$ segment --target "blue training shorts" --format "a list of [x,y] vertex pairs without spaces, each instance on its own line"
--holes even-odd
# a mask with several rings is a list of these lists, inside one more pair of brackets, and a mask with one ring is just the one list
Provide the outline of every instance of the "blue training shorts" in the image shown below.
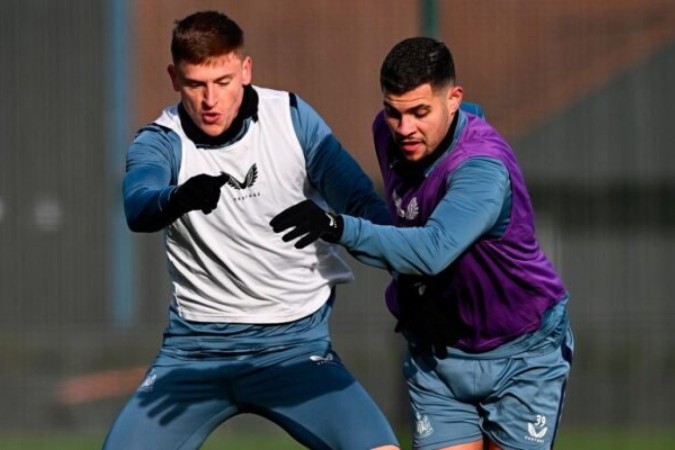
[[547,341],[526,352],[514,356],[491,359],[474,358],[451,355],[444,359],[407,352],[404,363],[404,372],[410,396],[413,427],[413,447],[419,450],[429,450],[481,440],[485,436],[505,450],[515,449],[524,450],[534,449],[543,450],[552,448],[560,418],[573,350],[573,336],[566,321],[563,327],[548,337]]
[[[213,430],[232,416],[244,413],[253,413],[275,422],[301,444],[312,449],[368,449],[385,445],[397,445],[397,439],[379,407],[341,362],[337,354],[332,351],[326,328],[328,305],[311,317],[292,326],[299,331],[289,334],[284,325],[279,326],[279,333],[272,327],[254,326],[256,335],[273,332],[260,341],[266,344],[245,348],[217,348],[208,338],[181,337],[176,345],[167,339],[150,370],[114,423],[103,446],[105,450],[198,449]],[[208,347],[203,351],[185,351],[187,341],[188,345]],[[305,331],[303,326],[315,319],[321,322]],[[300,341],[288,342],[289,336]],[[186,324],[171,325],[176,329]]]

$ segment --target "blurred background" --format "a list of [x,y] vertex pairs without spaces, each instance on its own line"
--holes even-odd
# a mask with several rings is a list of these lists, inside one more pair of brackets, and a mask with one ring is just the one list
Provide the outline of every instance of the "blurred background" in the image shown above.
[[[161,234],[134,235],[126,229],[120,205],[126,148],[139,127],[155,119],[163,107],[177,101],[166,73],[173,22],[199,9],[219,9],[234,18],[245,31],[256,85],[294,91],[315,107],[379,187],[381,179],[372,148],[369,125],[381,106],[378,78],[381,61],[392,46],[405,37],[423,34],[443,39],[452,49],[466,100],[482,104],[490,122],[510,141],[521,163],[535,207],[539,238],[571,291],[570,309],[577,349],[562,426],[560,448],[598,449],[614,438],[612,448],[675,448],[675,315],[673,257],[675,251],[675,4],[674,0],[421,0],[411,1],[367,0],[208,1],[166,0],[3,0],[0,4],[0,382],[0,448],[37,448],[28,437],[42,437],[44,448],[98,448],[107,429],[159,349],[169,298]],[[332,326],[336,349],[376,399],[403,437],[408,433],[407,400],[400,369],[403,344],[382,301],[388,275],[350,260],[358,279],[340,289]],[[229,435],[268,435],[298,449],[278,429],[255,417],[239,417],[220,428],[206,444],[225,447]]]

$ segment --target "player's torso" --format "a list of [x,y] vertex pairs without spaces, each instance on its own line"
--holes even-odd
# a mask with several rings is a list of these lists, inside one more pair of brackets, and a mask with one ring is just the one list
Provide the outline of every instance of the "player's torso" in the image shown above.
[[259,90],[258,120],[252,121],[243,137],[236,142],[220,148],[197,148],[177,124],[177,118],[167,110],[158,121],[159,125],[169,126],[179,135],[182,148],[177,182],[181,184],[191,177],[203,173],[214,175],[225,173],[231,178],[222,189],[217,208],[206,216],[200,211],[189,212],[174,222],[167,230],[166,241],[170,274],[173,280],[174,298],[180,312],[187,318],[200,321],[258,323],[278,323],[296,319],[314,311],[328,298],[331,283],[348,273],[347,267],[339,268],[328,245],[322,242],[303,251],[295,249],[272,232],[269,222],[284,207],[303,201],[312,190],[307,178],[304,154],[293,128],[287,92]]

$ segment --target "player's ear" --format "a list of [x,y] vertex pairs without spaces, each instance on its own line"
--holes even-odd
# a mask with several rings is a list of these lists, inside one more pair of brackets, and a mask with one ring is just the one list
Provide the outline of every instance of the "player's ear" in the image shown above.
[[173,64],[169,64],[167,68],[167,71],[170,77],[174,91],[178,92],[180,90],[180,86],[178,72],[176,66]]
[[458,110],[461,104],[463,97],[463,88],[460,86],[452,85],[448,90],[447,95],[447,99],[448,107],[451,113],[453,113]]
[[242,84],[247,85],[251,84],[252,76],[252,60],[250,56],[246,56],[242,63]]

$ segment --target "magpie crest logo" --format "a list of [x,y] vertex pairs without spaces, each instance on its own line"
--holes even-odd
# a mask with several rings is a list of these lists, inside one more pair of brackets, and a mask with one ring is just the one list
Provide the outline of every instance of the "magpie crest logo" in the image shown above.
[[258,177],[257,165],[254,163],[249,170],[246,175],[242,182],[239,181],[231,175],[225,172],[224,173],[228,178],[226,184],[232,188],[237,190],[241,190],[251,188],[255,183]]
[[397,191],[393,191],[392,197],[396,210],[397,215],[400,217],[410,221],[414,220],[419,214],[419,209],[417,197],[413,197],[404,210],[402,206],[402,200],[396,192]]
[[427,437],[431,435],[434,431],[433,427],[430,422],[428,416],[420,414],[418,411],[414,411],[415,419],[415,433],[416,437],[421,438]]

